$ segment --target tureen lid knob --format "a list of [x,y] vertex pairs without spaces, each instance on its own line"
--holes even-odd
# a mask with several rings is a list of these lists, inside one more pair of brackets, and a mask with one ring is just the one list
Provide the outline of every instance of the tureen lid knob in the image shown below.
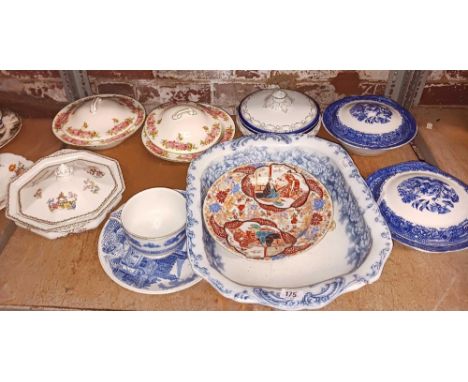
[[95,114],[97,111],[98,103],[102,102],[102,98],[97,96],[91,104],[90,112],[93,114]]
[[275,91],[269,96],[265,99],[264,107],[273,110],[279,110],[285,113],[287,113],[290,105],[294,102],[292,99],[284,90],[280,89]]
[[62,164],[59,165],[55,172],[56,177],[64,177],[69,176],[73,174],[73,167],[67,165],[62,163]]
[[281,89],[276,91],[272,94],[275,99],[282,99],[286,97],[287,96],[286,92]]

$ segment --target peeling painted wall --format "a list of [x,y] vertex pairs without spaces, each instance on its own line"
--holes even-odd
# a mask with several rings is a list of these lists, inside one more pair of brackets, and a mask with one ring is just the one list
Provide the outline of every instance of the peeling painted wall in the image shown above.
[[[148,110],[161,103],[173,100],[187,100],[211,103],[223,107],[231,113],[243,97],[257,89],[272,87],[284,87],[305,92],[318,101],[322,108],[335,100],[347,95],[360,94],[384,94],[389,71],[347,71],[335,70],[307,71],[244,70],[194,71],[149,70],[135,71],[113,70],[109,71],[89,70],[88,75],[94,93],[116,93],[130,95],[143,103]],[[5,71],[0,71],[0,104],[17,110],[26,116],[53,116],[67,101],[59,71]],[[430,75],[421,100],[421,104],[439,104],[468,105],[468,71],[433,71]]]

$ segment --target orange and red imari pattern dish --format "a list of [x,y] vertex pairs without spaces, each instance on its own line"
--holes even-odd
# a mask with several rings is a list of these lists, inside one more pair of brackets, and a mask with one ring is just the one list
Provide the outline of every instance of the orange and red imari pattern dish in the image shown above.
[[314,176],[295,166],[275,163],[263,163],[238,167],[224,174],[210,188],[205,199],[203,209],[205,225],[213,238],[230,251],[252,259],[267,259],[279,256],[289,256],[298,254],[320,241],[333,224],[333,210],[331,197],[326,189]]

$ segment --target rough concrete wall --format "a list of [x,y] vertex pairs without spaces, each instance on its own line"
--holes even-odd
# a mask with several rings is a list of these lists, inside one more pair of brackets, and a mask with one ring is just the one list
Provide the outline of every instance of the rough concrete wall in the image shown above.
[[[103,71],[89,70],[88,75],[94,93],[116,93],[129,95],[139,100],[149,110],[160,103],[175,100],[187,100],[211,103],[223,107],[231,113],[243,97],[255,90],[268,87],[284,87],[305,92],[317,100],[322,107],[345,95],[358,94],[383,94],[389,71],[288,71],[254,70],[194,71],[149,70],[137,71],[125,71],[119,70]],[[0,104],[13,108],[24,115],[37,116],[53,116],[67,101],[61,79],[58,71],[9,71],[5,70],[0,72]]]
[[[187,100],[211,103],[223,107],[231,113],[243,97],[255,90],[268,87],[282,87],[299,90],[308,94],[318,101],[322,108],[335,100],[347,95],[360,94],[384,94],[389,71],[344,71],[338,70],[306,71],[244,70],[198,71],[145,70],[139,71],[112,70],[108,71],[89,70],[88,74],[93,92],[98,93],[116,93],[130,95],[143,103],[148,110],[161,103],[173,100]],[[63,88],[63,84],[58,71],[25,71],[3,70],[0,74],[0,104],[14,109],[26,116],[52,116],[68,102]],[[422,96],[421,104],[434,105],[468,105],[468,71],[433,71],[430,75]]]
[[468,106],[468,70],[445,70],[441,71],[432,71],[428,77],[420,102],[421,105],[461,105]]

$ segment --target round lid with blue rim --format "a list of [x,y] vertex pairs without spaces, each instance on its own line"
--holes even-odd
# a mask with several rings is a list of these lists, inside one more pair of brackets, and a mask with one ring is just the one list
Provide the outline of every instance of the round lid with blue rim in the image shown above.
[[386,149],[395,148],[410,142],[415,136],[417,132],[416,122],[410,113],[396,102],[386,97],[370,95],[364,96],[352,96],[343,98],[329,105],[324,112],[323,119],[324,126],[333,136],[347,144],[361,148],[374,149]]
[[468,248],[468,186],[458,179],[424,162],[414,161],[402,163],[379,170],[370,176],[367,181],[391,230],[393,238],[414,248],[429,252],[449,252]]
[[262,133],[304,133],[309,131],[317,125],[320,117],[320,110],[318,104],[310,97],[302,93],[296,91],[283,89],[265,89],[252,93],[242,100],[238,108],[238,112],[241,122],[249,129],[255,132]]

